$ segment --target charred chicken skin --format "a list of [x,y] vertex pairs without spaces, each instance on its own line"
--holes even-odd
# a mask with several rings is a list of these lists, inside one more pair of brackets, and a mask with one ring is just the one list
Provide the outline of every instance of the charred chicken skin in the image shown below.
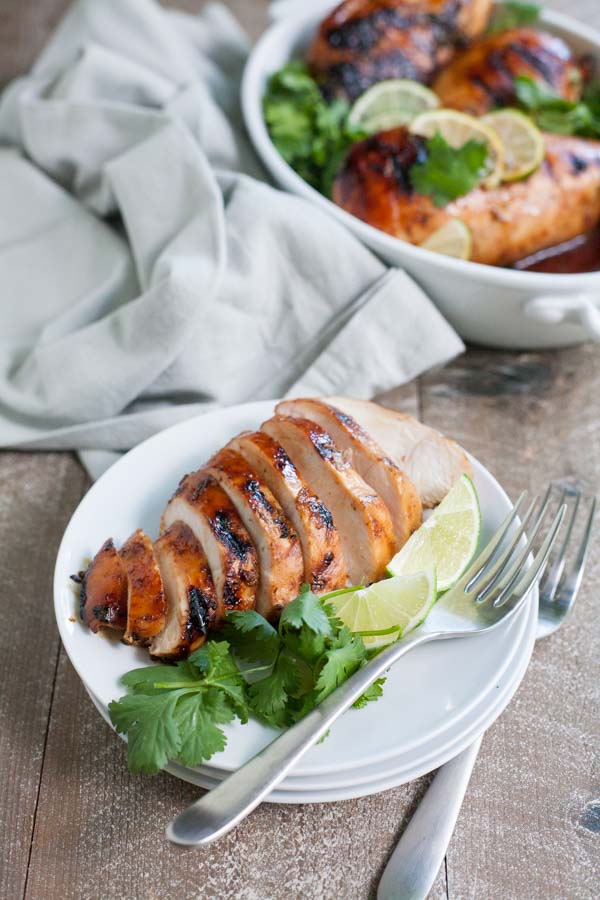
[[322,23],[308,53],[308,65],[328,99],[337,96],[353,100],[373,84],[384,79],[406,78],[429,83],[437,71],[453,57],[456,48],[484,31],[490,15],[493,0],[344,0]]
[[473,238],[472,261],[500,266],[507,266],[537,251],[569,240],[589,230],[600,221],[600,142],[552,134],[545,134],[546,157],[539,169],[526,180],[501,185],[493,190],[476,189],[441,208],[436,207],[430,198],[414,191],[409,178],[409,167],[425,158],[425,142],[402,127],[375,135],[353,146],[334,182],[333,199],[339,205],[362,220],[394,236],[418,245],[452,218],[462,219],[469,227]]
[[516,28],[476,41],[472,46],[460,53],[446,66],[433,83],[432,88],[439,98],[442,106],[457,109],[473,115],[482,115],[494,108],[515,105],[517,99],[515,91],[515,78],[525,76],[546,87],[565,100],[575,101],[579,99],[584,79],[582,67],[575,60],[567,44],[560,37],[532,28]]

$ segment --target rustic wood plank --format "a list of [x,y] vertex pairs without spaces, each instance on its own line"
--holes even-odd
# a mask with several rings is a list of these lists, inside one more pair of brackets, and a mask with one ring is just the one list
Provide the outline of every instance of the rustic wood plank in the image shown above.
[[52,606],[52,574],[59,541],[71,511],[83,492],[86,476],[74,458],[66,454],[14,454],[0,456],[0,554],[2,627],[0,633],[0,793],[0,895],[9,898],[21,896],[25,880],[59,647]]
[[[597,539],[592,548],[587,575],[573,616],[558,634],[536,645],[533,660],[515,700],[487,734],[448,857],[448,897],[496,900],[547,897],[592,898],[598,891],[598,772],[594,757],[599,745],[598,688],[600,681],[600,629],[598,622],[597,587],[600,575],[600,547]],[[600,389],[600,355],[595,345],[567,350],[530,354],[512,354],[472,351],[442,371],[422,378],[424,420],[451,433],[488,466],[514,498],[522,489],[543,490],[549,479],[578,484],[586,491],[597,492],[600,486],[600,425],[597,400]]]

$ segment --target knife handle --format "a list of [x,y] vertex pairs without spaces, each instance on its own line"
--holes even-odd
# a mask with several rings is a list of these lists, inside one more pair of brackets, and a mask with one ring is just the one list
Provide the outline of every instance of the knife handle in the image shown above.
[[403,833],[385,869],[377,889],[377,900],[425,900],[429,893],[445,857],[455,826],[481,743],[481,737],[440,768]]

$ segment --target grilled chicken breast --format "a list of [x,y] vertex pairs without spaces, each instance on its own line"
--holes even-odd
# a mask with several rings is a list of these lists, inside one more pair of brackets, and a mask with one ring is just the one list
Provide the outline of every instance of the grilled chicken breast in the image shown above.
[[391,558],[395,544],[393,528],[389,512],[381,498],[363,480],[344,457],[330,435],[315,423],[306,419],[276,416],[263,424],[262,429],[282,445],[313,493],[321,499],[332,512],[334,523],[339,532],[350,580],[354,584],[369,583],[383,577],[386,565]]
[[560,37],[532,28],[515,28],[477,41],[470,47],[460,53],[446,66],[433,83],[433,90],[440,98],[442,106],[454,108],[475,115],[481,115],[496,107],[514,106],[516,102],[515,81],[516,76],[526,76],[548,88],[565,100],[576,100],[580,97],[584,74],[581,67],[575,60],[567,44]]
[[155,658],[174,661],[186,657],[205,642],[208,631],[218,624],[219,605],[208,561],[202,548],[189,526],[177,520],[154,542],[154,551],[161,572],[167,605],[166,627],[151,641],[150,654]]
[[455,48],[469,38],[479,35],[487,25],[493,0],[345,0],[327,16],[319,28],[308,53],[309,66],[327,98],[338,96],[353,100],[374,83],[385,79],[404,78],[429,82],[437,70],[452,58]]
[[108,539],[102,546],[83,575],[80,591],[80,618],[94,633],[103,628],[125,631],[127,623],[127,578],[112,539]]
[[390,512],[396,538],[396,550],[402,546],[422,521],[422,508],[420,499],[413,484],[397,465],[351,416],[319,399],[285,400],[277,405],[276,414],[305,418],[315,422],[329,433],[345,457],[364,480],[384,501]]
[[347,572],[339,534],[334,524],[332,514],[322,501],[310,491],[305,481],[282,446],[265,432],[253,432],[240,435],[231,441],[228,447],[241,454],[278,501],[297,534],[301,543],[304,562],[304,578],[314,592],[320,593],[335,590],[345,586],[347,581]]
[[163,629],[166,619],[166,604],[161,576],[154,553],[151,539],[139,528],[123,545],[119,553],[119,557],[127,580],[127,621],[123,641],[130,644],[146,645]]
[[352,417],[377,443],[411,480],[417,491],[424,507],[434,507],[441,501],[462,473],[473,475],[467,455],[460,446],[412,417],[371,402],[341,397],[325,397],[327,404]]
[[505,267],[537,251],[569,240],[595,226],[600,220],[600,142],[552,134],[545,134],[546,156],[540,168],[528,178],[521,181],[503,184],[492,190],[476,189],[441,208],[435,206],[429,197],[413,192],[409,176],[410,167],[424,158],[424,141],[402,127],[379,133],[352,147],[334,182],[333,199],[340,206],[364,221],[388,233],[414,244],[419,244],[452,218],[459,218],[469,226],[473,237],[472,261]]
[[160,530],[165,531],[176,522],[182,522],[188,525],[206,554],[214,583],[218,605],[216,617],[219,621],[228,610],[247,610],[255,607],[259,575],[257,554],[249,535],[229,497],[211,476],[201,470],[183,477],[176,492],[164,511]]
[[213,476],[230,498],[245,526],[257,551],[260,572],[256,603],[257,611],[269,619],[277,618],[281,610],[298,595],[303,580],[304,566],[301,547],[298,537],[283,510],[268,487],[262,482],[243,456],[232,449],[226,448],[214,455],[205,468],[206,472]]

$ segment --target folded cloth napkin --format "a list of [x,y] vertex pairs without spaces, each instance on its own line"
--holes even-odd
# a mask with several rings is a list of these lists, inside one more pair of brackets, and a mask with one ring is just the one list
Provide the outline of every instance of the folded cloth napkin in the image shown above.
[[245,137],[238,104],[239,84],[248,48],[244,35],[225,8],[210,4],[198,17],[166,10],[151,0],[120,0],[119,4],[80,0],[73,5],[29,75],[7,86],[0,103],[0,447],[101,450],[105,453],[84,458],[94,475],[113,458],[105,451],[125,450],[162,428],[214,406],[293,394],[348,393],[365,398],[404,382],[459,353],[463,344],[417,285],[401,270],[389,270],[345,229],[309,203],[270,187]]

